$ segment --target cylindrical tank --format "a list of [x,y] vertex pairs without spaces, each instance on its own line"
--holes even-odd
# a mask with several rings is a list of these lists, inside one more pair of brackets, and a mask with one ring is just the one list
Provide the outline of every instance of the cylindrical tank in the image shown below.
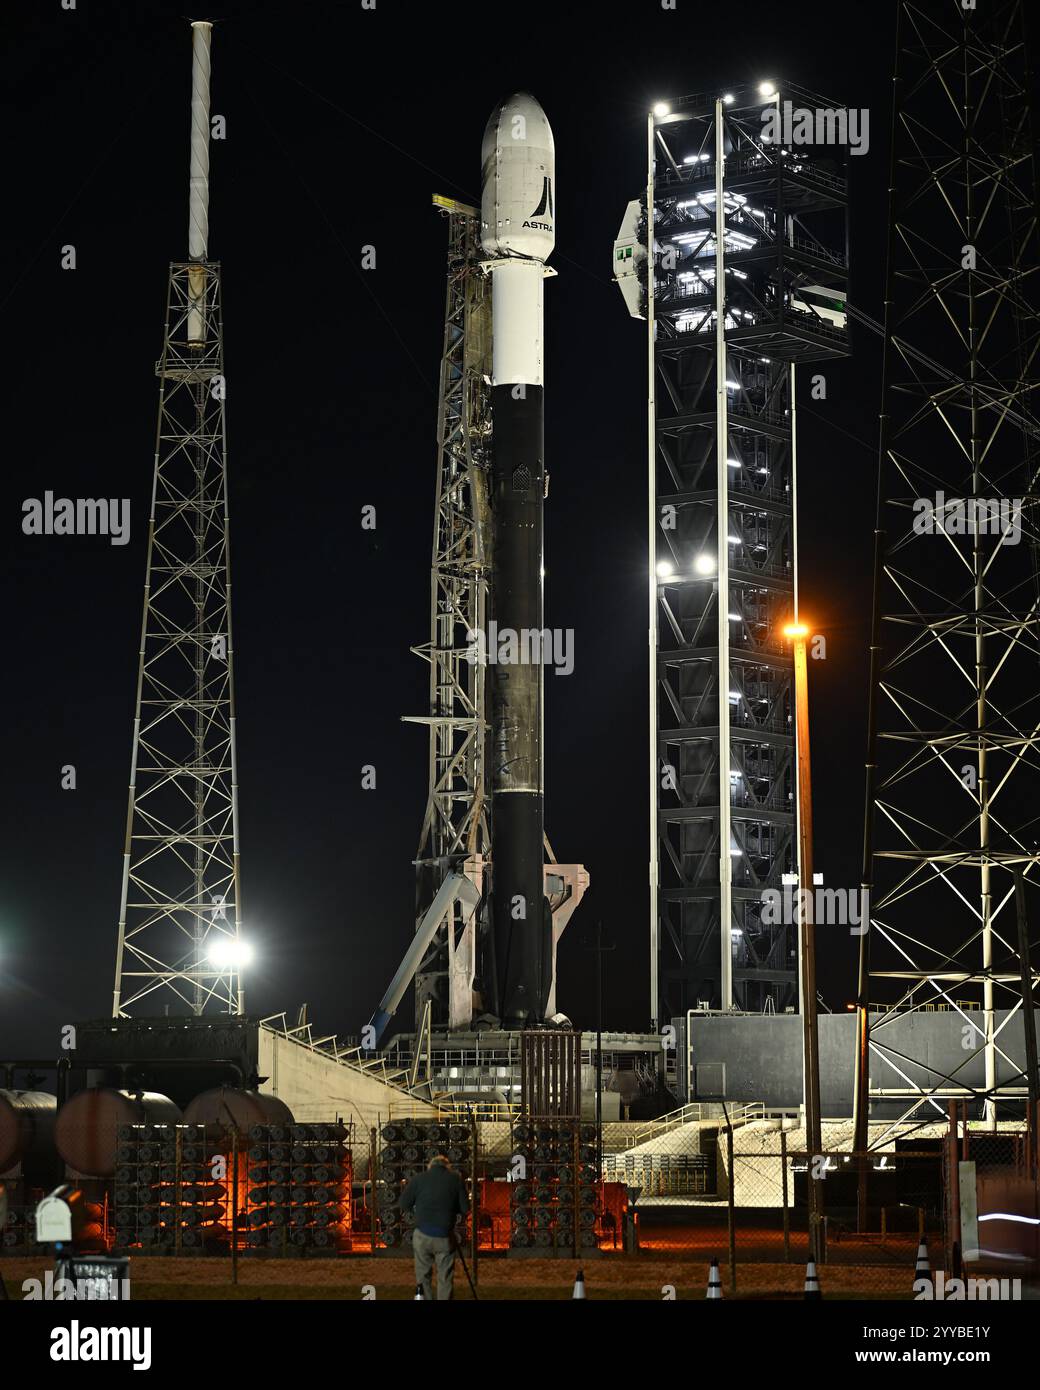
[[62,1106],[55,1124],[55,1144],[63,1161],[78,1174],[99,1178],[109,1178],[115,1173],[118,1126],[124,1124],[177,1124],[182,1114],[172,1099],[158,1093],[129,1091],[100,1087],[78,1092]]
[[286,1104],[277,1097],[250,1090],[221,1086],[200,1094],[189,1103],[184,1113],[184,1123],[204,1125],[213,1124],[232,1127],[246,1135],[253,1125],[292,1124],[294,1117]]
[[38,1172],[43,1176],[57,1165],[54,1147],[54,1127],[57,1108],[56,1098],[50,1094],[33,1091],[16,1091],[0,1090],[0,1175],[21,1164],[24,1176],[30,1179]]

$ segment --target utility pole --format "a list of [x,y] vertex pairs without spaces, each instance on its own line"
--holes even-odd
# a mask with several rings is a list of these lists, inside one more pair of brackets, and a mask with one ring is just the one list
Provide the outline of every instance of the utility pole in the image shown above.
[[796,721],[796,751],[799,794],[798,855],[799,898],[798,923],[801,941],[802,973],[803,1066],[808,1170],[809,1222],[810,1258],[820,1260],[820,1229],[823,1213],[822,1181],[815,1173],[815,1166],[822,1156],[822,1140],[814,918],[813,910],[814,894],[812,851],[813,844],[807,662],[808,627],[799,622],[785,628],[785,635],[793,642]]
[[1032,977],[1024,874],[1021,865],[1016,865],[1014,869],[1019,960],[1020,964],[1028,1099],[1027,1115],[1032,1116],[1040,1093]]
[[596,1051],[596,1109],[597,1161],[598,1169],[602,1172],[602,1084],[603,1078],[602,1057],[603,1005],[603,954],[616,948],[615,942],[605,943],[602,920],[597,920],[594,942],[585,941],[586,949],[596,951],[596,1030],[597,1034]]

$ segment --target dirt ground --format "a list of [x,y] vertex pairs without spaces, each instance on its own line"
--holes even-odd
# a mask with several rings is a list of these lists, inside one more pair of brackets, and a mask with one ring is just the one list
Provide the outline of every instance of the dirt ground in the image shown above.
[[[309,1299],[360,1300],[374,1295],[377,1299],[410,1299],[416,1291],[410,1259],[371,1257],[334,1259],[239,1259],[237,1285],[233,1283],[230,1258],[130,1257],[131,1297],[136,1300]],[[621,1300],[704,1299],[709,1265],[702,1259],[594,1256],[583,1263],[587,1299]],[[485,1257],[478,1266],[478,1293],[481,1300],[571,1299],[577,1260]],[[882,1268],[844,1265],[822,1267],[819,1278],[824,1297],[847,1299],[899,1299],[912,1297],[913,1269],[900,1266]],[[801,1299],[805,1268],[795,1264],[738,1264],[736,1294],[730,1287],[728,1265],[722,1261],[723,1298],[758,1299]],[[34,1257],[0,1258],[0,1272],[12,1300],[23,1297],[22,1280],[42,1277],[52,1262]],[[464,1301],[473,1297],[461,1266],[456,1265],[455,1296]]]

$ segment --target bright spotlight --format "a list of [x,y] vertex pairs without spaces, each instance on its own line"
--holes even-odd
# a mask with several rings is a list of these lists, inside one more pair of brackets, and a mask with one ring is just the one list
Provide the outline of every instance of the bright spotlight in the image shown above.
[[244,941],[222,936],[213,941],[208,948],[206,958],[210,964],[221,970],[238,968],[251,962],[253,958],[253,948]]
[[733,103],[734,99],[733,94],[725,94],[722,98],[723,103],[728,105]]
[[699,574],[706,575],[713,573],[715,569],[716,563],[714,557],[708,554],[701,554],[696,557],[694,564],[695,571]]
[[672,563],[666,560],[662,560],[657,564],[656,569],[657,575],[661,578],[665,579],[671,577],[674,573],[674,567]]
[[760,95],[766,98],[771,98],[776,95],[776,88],[774,84],[768,80],[759,85],[758,90]]
[[666,102],[657,102],[653,107],[653,113],[655,117],[662,118],[670,115],[670,108]]

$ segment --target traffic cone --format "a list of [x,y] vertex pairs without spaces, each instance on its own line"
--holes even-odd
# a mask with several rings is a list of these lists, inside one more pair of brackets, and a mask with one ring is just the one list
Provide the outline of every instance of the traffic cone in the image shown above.
[[820,1300],[822,1295],[817,1275],[816,1265],[813,1260],[809,1260],[807,1264],[804,1288],[804,1299],[809,1300]]
[[421,1284],[417,1284],[413,1301],[425,1301],[422,1286]]
[[719,1263],[717,1258],[712,1258],[709,1269],[706,1299],[711,1300],[718,1300],[723,1298]]
[[572,1297],[574,1299],[585,1299],[586,1297],[583,1271],[580,1267],[577,1272]]
[[919,1245],[917,1253],[915,1268],[915,1279],[922,1278],[931,1278],[931,1272],[926,1241],[922,1240]]

